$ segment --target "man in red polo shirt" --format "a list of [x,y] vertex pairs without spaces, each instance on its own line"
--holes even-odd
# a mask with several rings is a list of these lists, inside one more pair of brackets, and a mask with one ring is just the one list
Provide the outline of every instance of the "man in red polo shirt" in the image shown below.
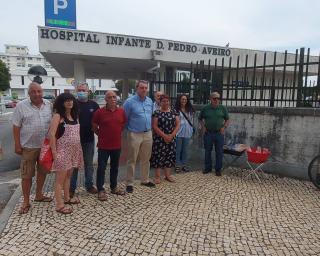
[[98,158],[97,179],[98,199],[104,202],[107,198],[106,193],[104,188],[105,172],[109,156],[110,156],[110,183],[111,193],[119,195],[124,195],[124,192],[117,188],[117,181],[119,161],[121,149],[121,134],[127,120],[123,108],[117,107],[117,98],[114,91],[107,91],[105,95],[106,106],[97,110],[94,114],[92,122],[94,132],[98,135]]

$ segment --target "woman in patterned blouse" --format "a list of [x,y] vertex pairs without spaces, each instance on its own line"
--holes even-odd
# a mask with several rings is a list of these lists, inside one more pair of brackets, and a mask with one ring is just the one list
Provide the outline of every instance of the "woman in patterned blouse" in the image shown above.
[[160,176],[161,174],[161,169],[164,169],[165,179],[170,182],[174,182],[174,178],[171,175],[171,168],[175,166],[176,156],[176,148],[175,137],[179,129],[180,120],[179,119],[179,114],[175,110],[170,108],[170,99],[168,95],[161,95],[160,100],[160,109],[155,111],[153,115],[152,125],[154,133],[153,134],[153,141],[151,161],[151,167],[155,168],[155,183],[159,184],[161,180]]

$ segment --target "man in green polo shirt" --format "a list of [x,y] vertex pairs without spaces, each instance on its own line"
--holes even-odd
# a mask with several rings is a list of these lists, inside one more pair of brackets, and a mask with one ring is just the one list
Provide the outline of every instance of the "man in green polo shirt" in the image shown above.
[[212,159],[211,154],[213,147],[213,143],[215,146],[216,162],[215,167],[216,175],[221,176],[222,163],[223,159],[224,133],[229,123],[229,116],[226,107],[220,104],[220,94],[217,92],[213,92],[210,96],[211,103],[203,108],[200,113],[199,120],[201,125],[201,129],[203,134],[205,153],[205,167],[203,173],[206,174],[212,171]]

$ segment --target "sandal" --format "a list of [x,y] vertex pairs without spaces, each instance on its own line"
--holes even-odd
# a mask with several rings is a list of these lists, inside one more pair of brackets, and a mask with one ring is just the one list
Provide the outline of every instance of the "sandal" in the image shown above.
[[106,201],[107,200],[107,196],[105,191],[102,191],[98,192],[98,200],[101,201]]
[[40,199],[34,199],[35,202],[50,202],[54,199],[53,198],[44,196]]
[[161,182],[161,178],[159,177],[155,177],[154,180],[155,185],[156,184],[160,184]]
[[165,176],[165,178],[164,178],[166,181],[174,183],[175,182],[175,178],[171,175],[169,176]]
[[75,197],[71,198],[63,203],[71,205],[74,204],[80,204],[80,201],[78,197]]
[[70,214],[74,211],[70,208],[68,208],[64,206],[58,209],[56,209],[56,212],[66,215],[66,214]]
[[19,210],[19,214],[24,214],[28,213],[31,207],[31,205],[29,204],[25,206],[21,206],[21,208]]
[[125,191],[121,190],[117,188],[113,189],[111,189],[111,192],[112,194],[124,196],[126,194]]

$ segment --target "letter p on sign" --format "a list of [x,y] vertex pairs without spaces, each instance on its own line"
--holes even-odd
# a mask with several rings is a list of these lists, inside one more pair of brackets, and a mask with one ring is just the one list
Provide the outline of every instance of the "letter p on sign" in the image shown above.
[[57,15],[58,15],[58,10],[61,9],[66,9],[68,5],[68,4],[67,0],[54,0],[54,14]]

